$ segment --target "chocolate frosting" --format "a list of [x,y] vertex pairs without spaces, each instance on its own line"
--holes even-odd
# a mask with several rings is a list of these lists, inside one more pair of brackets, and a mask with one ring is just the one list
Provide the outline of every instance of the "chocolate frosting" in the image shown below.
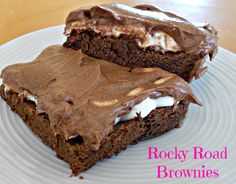
[[199,104],[188,85],[184,80],[177,76],[157,68],[140,68],[132,69],[124,67],[102,60],[95,59],[88,56],[79,51],[64,48],[63,46],[55,45],[47,48],[33,61],[29,63],[11,65],[5,68],[2,72],[3,83],[21,95],[27,94],[34,94],[37,100],[37,109],[44,112],[48,115],[51,125],[53,131],[57,134],[63,135],[67,139],[80,135],[83,139],[85,143],[90,145],[93,149],[98,149],[103,138],[113,130],[115,118],[120,116],[129,113],[134,105],[138,104],[147,97],[156,98],[163,96],[173,96],[176,100],[176,106],[180,100],[185,100]]
[[91,7],[90,9],[81,9],[71,12],[67,18],[66,23],[65,34],[73,34],[73,31],[78,31],[86,29],[91,29],[95,30],[99,28],[99,30],[103,29],[102,34],[106,34],[107,31],[112,32],[114,26],[119,26],[123,27],[126,33],[133,36],[137,38],[144,39],[145,35],[148,33],[152,35],[157,31],[161,31],[171,36],[176,42],[182,51],[188,53],[194,53],[198,54],[209,55],[211,59],[217,52],[217,39],[218,41],[216,29],[208,24],[195,25],[191,23],[187,20],[172,13],[163,11],[156,7],[151,5],[142,5],[131,7],[116,3],[114,3]]

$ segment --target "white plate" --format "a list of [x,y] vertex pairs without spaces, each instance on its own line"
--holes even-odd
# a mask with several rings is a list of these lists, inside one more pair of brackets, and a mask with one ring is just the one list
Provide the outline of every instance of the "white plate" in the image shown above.
[[[133,183],[137,184],[152,183],[210,183],[231,184],[236,183],[236,96],[236,88],[235,84],[236,76],[236,56],[230,52],[221,48],[214,62],[208,63],[209,67],[208,73],[199,80],[190,85],[195,93],[203,103],[203,107],[191,105],[186,119],[182,128],[173,130],[159,137],[151,139],[130,147],[118,155],[111,158],[103,160],[87,171],[82,173],[84,180],[81,180],[77,177],[69,177],[71,173],[68,164],[57,158],[56,159],[54,152],[40,141],[25,125],[17,115],[13,113],[2,99],[0,99],[0,184],[26,184],[31,183],[36,184],[85,183],[93,184],[118,183]],[[27,34],[0,47],[0,70],[10,64],[21,62],[31,61],[46,47],[53,44],[62,44],[65,39],[63,35],[63,26],[57,26]],[[209,150],[221,150],[225,145],[229,151],[228,160],[194,160],[189,158],[184,164],[177,160],[147,160],[147,147],[149,145],[168,150],[176,146],[180,149],[187,149],[191,150],[193,146],[199,145]],[[165,165],[169,168],[176,169],[186,168],[191,169],[201,168],[201,164],[205,164],[207,168],[218,169],[220,173],[219,179],[156,179],[156,166],[159,164]]]

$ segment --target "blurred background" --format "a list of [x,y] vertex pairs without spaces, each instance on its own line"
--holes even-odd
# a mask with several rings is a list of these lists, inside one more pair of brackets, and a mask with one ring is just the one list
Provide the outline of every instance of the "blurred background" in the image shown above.
[[39,0],[35,1],[31,0],[0,0],[0,46],[10,40],[27,33],[33,31],[51,26],[64,24],[66,17],[70,11],[80,7],[113,2],[119,2],[128,5],[132,5],[148,3],[156,5],[165,10],[173,12],[192,21],[199,22],[208,22],[216,27],[219,32],[220,41],[219,39],[220,46],[225,48],[233,52],[236,52],[236,48],[235,44],[236,36],[235,32],[236,28],[235,20],[236,16],[236,0],[118,0],[116,1],[106,0]]

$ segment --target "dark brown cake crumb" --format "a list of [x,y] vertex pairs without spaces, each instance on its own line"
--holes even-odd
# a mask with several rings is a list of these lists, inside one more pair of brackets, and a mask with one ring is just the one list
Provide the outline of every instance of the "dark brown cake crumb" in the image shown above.
[[79,176],[79,179],[84,180],[84,177],[83,176]]

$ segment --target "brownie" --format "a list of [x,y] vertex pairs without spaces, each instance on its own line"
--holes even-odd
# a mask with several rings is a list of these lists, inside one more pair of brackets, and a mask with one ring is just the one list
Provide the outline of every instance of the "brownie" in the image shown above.
[[[75,49],[80,49],[85,53],[93,57],[106,60],[114,63],[133,68],[138,67],[158,67],[172,73],[175,73],[189,82],[193,79],[197,79],[206,72],[207,68],[203,65],[208,55],[212,58],[217,54],[217,33],[214,27],[207,24],[195,25],[183,18],[168,12],[165,12],[156,7],[149,5],[140,5],[133,8],[117,3],[113,3],[93,7],[89,9],[79,9],[71,12],[68,16],[66,22],[65,34],[67,39],[63,46]],[[153,40],[148,43],[150,39]]]
[[63,159],[70,164],[74,175],[89,168],[102,158],[106,158],[118,153],[130,144],[133,144],[145,138],[163,133],[177,126],[184,118],[188,108],[189,103],[200,104],[187,83],[181,78],[174,74],[170,73],[158,68],[132,68],[125,67],[103,60],[96,59],[88,56],[80,51],[76,51],[72,49],[68,49],[60,45],[55,45],[47,48],[34,60],[31,62],[8,66],[2,70],[1,75],[3,82],[0,92],[1,96],[10,106],[37,135],[57,153],[58,157]]
[[131,144],[136,144],[143,139],[147,137],[154,136],[162,134],[175,127],[183,120],[187,112],[188,106],[188,102],[185,101],[181,101],[174,112],[172,107],[158,108],[152,111],[146,118],[127,121],[116,125],[113,132],[109,133],[107,137],[103,139],[100,148],[96,150],[86,147],[80,137],[69,140],[65,140],[64,136],[55,136],[50,126],[50,121],[45,113],[41,114],[37,113],[35,104],[25,98],[19,97],[17,93],[10,91],[5,96],[5,93],[1,85],[0,93],[1,97],[7,102],[13,111],[17,113],[36,135],[40,137],[43,142],[51,147],[56,153],[59,158],[64,160],[69,163],[74,176],[80,172],[88,169],[92,166],[99,160],[110,157],[114,154],[117,154],[121,151],[126,149]]
[[100,34],[87,30],[74,35],[69,36],[64,44],[65,47],[72,48],[76,50],[81,49],[85,53],[91,56],[99,59],[103,59],[114,63],[133,68],[138,67],[158,67],[163,69],[169,72],[174,73],[178,75],[189,82],[192,77],[190,76],[195,74],[190,73],[194,70],[195,62],[203,58],[205,56],[191,54],[187,54],[183,52],[174,53],[168,52],[164,54],[157,52],[153,49],[149,48],[145,50],[139,48],[136,42],[135,38],[131,38],[123,35],[118,38],[117,37],[103,36]]

